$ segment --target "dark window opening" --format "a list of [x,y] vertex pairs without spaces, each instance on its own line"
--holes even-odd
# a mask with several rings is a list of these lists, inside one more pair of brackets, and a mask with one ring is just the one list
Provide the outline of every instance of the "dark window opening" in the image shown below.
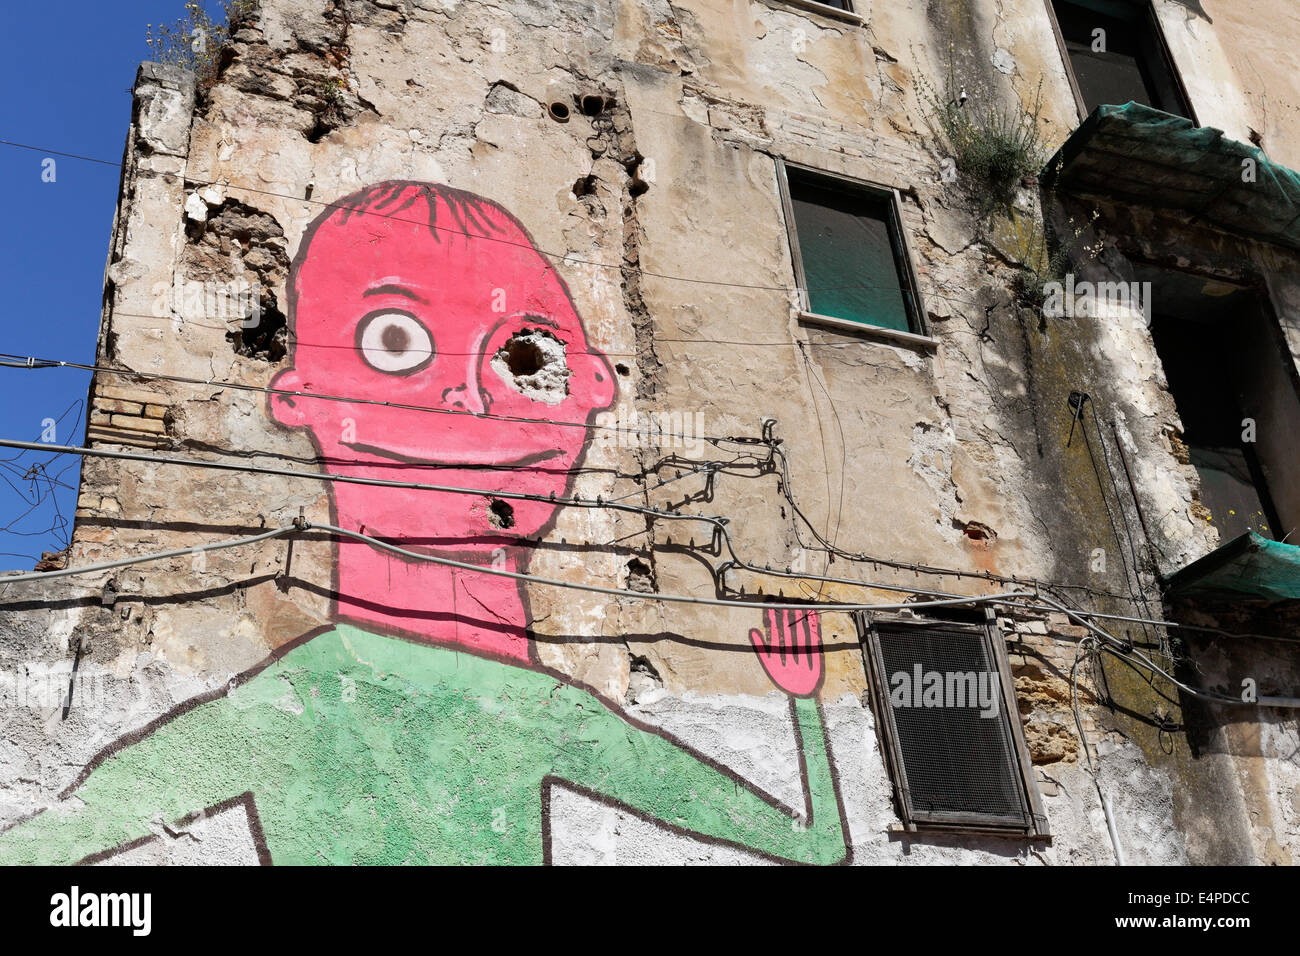
[[892,193],[786,166],[793,227],[792,234],[796,272],[810,312],[847,321],[908,332],[923,332],[910,272],[910,266]]
[[873,619],[858,618],[868,661],[877,722],[901,818],[910,828],[919,825],[1018,831],[1028,835],[1045,835],[1046,824],[1032,780],[1032,771],[1007,670],[1003,638],[990,618],[975,626],[952,621]]
[[1131,101],[1170,113],[1190,118],[1191,112],[1162,39],[1153,11],[1148,4],[1118,0],[1050,0],[1060,32],[1068,68],[1071,72],[1085,112],[1104,104],[1122,105]]
[[1277,541],[1287,537],[1300,519],[1300,476],[1295,475],[1294,463],[1300,459],[1300,399],[1296,386],[1296,373],[1266,300],[1257,291],[1187,274],[1138,267],[1137,278],[1151,282],[1153,340],[1183,426],[1182,440],[1200,479],[1200,497],[1224,543],[1250,530]]
[[843,10],[848,11],[853,11],[851,0],[813,0],[821,5]]

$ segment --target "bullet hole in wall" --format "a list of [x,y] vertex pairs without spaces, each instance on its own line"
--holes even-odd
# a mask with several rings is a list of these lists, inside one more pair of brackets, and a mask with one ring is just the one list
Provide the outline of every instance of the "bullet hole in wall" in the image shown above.
[[627,564],[627,586],[628,590],[644,593],[653,593],[656,589],[653,571],[649,564],[637,557],[632,557]]
[[513,508],[508,502],[497,499],[490,499],[488,510],[489,523],[495,528],[507,529],[514,526],[515,520]]
[[573,188],[574,196],[580,199],[587,196],[596,196],[596,189],[597,179],[595,175],[586,175],[578,178],[575,182]]
[[546,357],[536,340],[522,335],[516,335],[506,342],[499,354],[503,356],[505,363],[511,374],[518,377],[534,376],[546,363]]
[[629,187],[629,194],[634,198],[646,193],[649,188],[649,183],[641,177],[640,171],[644,158],[639,152],[635,152],[631,158],[624,162],[624,166],[631,179]]
[[568,123],[571,113],[569,106],[561,101],[552,101],[548,106],[548,115],[557,122],[564,123]]
[[630,368],[624,363],[620,362],[615,364],[615,371],[621,376],[626,376],[630,375]]
[[511,336],[497,351],[491,360],[491,366],[510,387],[529,398],[549,404],[559,404],[568,394],[568,378],[571,373],[567,365],[565,344],[547,329],[526,328]]

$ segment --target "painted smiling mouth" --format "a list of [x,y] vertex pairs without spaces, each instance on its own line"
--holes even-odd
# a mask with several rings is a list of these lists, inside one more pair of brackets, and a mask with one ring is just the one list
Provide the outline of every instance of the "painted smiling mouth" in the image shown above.
[[360,453],[372,455],[407,464],[429,467],[460,468],[482,468],[486,469],[525,466],[536,464],[562,456],[564,452],[560,449],[551,449],[511,459],[478,462],[470,461],[445,461],[436,459],[412,457],[393,450],[368,444],[343,442],[343,446]]

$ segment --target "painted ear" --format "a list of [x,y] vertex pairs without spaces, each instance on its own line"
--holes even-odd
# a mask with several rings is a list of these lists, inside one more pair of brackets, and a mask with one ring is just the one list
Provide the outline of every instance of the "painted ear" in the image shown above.
[[588,381],[590,400],[593,412],[603,411],[613,406],[617,393],[617,385],[613,369],[602,354],[596,353],[586,356],[590,361],[588,368]]
[[[281,425],[292,428],[306,427],[307,421],[306,399],[286,395],[271,393],[269,397],[269,408],[272,418]],[[295,391],[304,390],[303,380],[296,369],[288,369],[278,374],[273,380],[270,387],[278,391]]]

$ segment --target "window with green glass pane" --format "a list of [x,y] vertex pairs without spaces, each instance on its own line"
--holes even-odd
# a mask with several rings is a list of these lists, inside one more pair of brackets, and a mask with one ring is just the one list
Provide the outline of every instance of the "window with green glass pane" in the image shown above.
[[890,198],[864,188],[787,168],[788,183],[809,307],[812,313],[902,331],[917,331],[911,318],[910,297],[899,253],[900,241],[894,230]]

